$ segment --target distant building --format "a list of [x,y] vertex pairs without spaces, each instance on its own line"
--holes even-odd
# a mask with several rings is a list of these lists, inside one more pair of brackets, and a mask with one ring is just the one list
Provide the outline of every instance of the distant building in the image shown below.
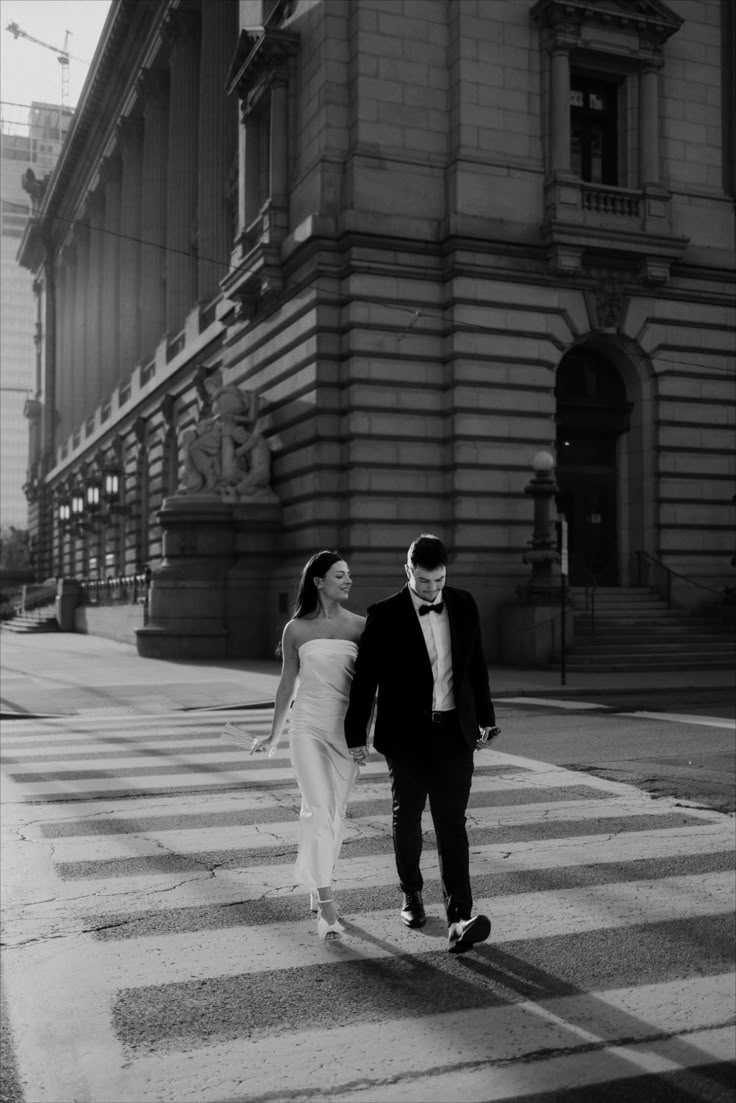
[[28,503],[22,490],[27,478],[29,458],[28,422],[23,416],[27,401],[34,401],[37,393],[37,304],[33,289],[33,275],[18,266],[16,254],[31,210],[32,197],[22,184],[31,185],[30,172],[40,188],[55,166],[72,114],[56,105],[35,102],[30,105],[0,103],[0,525],[26,529],[28,525]]
[[[275,556],[261,567],[268,619],[264,653],[283,620],[296,571],[311,551],[338,546],[352,563],[356,608],[402,584],[405,547],[420,530],[435,531],[451,546],[453,581],[471,587],[480,600],[491,658],[497,656],[496,616],[529,574],[521,559],[531,535],[531,501],[524,493],[538,449],[556,454],[559,507],[569,520],[571,581],[633,585],[640,552],[717,589],[731,574],[734,467],[734,7],[728,0],[535,0],[262,0],[116,1],[106,24],[69,139],[21,246],[21,262],[35,276],[44,319],[39,443],[29,478],[36,503],[34,526],[46,572],[82,576],[129,573],[164,557],[158,510],[182,483],[184,435],[208,409],[207,383],[215,377],[258,393],[282,517]],[[117,511],[94,523],[104,473],[117,480]]]

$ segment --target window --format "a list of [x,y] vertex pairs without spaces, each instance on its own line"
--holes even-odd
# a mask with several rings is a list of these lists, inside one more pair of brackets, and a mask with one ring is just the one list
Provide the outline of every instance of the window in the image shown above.
[[618,122],[618,88],[616,84],[588,79],[573,74],[571,78],[570,99],[571,171],[583,180],[592,183],[615,186],[619,183],[617,138]]

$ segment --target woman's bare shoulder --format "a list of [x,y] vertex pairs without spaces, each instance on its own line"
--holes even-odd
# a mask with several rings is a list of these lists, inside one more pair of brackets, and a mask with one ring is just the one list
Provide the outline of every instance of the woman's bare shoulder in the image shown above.
[[283,644],[298,647],[309,637],[309,629],[303,618],[293,618],[284,626],[282,637]]

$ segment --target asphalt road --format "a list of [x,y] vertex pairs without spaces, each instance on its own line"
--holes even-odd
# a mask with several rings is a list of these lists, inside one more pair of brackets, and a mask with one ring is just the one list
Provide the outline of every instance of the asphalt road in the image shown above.
[[563,698],[541,705],[499,703],[499,714],[504,731],[499,748],[636,786],[655,795],[671,797],[728,813],[736,810],[736,707],[733,694],[724,690],[700,690],[678,693],[659,693],[634,691],[630,694],[588,694],[580,704],[598,704],[600,708],[574,708]]
[[[25,1103],[204,1103],[223,1099],[253,1103],[392,1103],[396,1101],[558,1103],[725,1103],[733,1099],[733,819],[712,809],[725,799],[717,772],[733,758],[733,730],[705,722],[720,719],[727,707],[712,700],[692,719],[693,699],[677,703],[683,710],[653,720],[626,712],[663,712],[662,701],[608,699],[546,704],[498,702],[502,735],[492,749],[479,753],[469,816],[473,884],[479,905],[493,917],[492,939],[469,956],[447,956],[431,825],[427,823],[425,869],[429,924],[419,933],[399,925],[385,766],[377,755],[363,772],[352,801],[337,883],[348,938],[333,949],[318,942],[304,901],[291,885],[298,798],[284,749],[274,761],[252,760],[218,737],[233,712],[14,720],[3,726],[3,851],[4,987]],[[4,1078],[7,1103],[20,1103],[11,1074]],[[243,716],[256,727],[269,717],[254,709]],[[678,787],[674,800],[653,785]]]

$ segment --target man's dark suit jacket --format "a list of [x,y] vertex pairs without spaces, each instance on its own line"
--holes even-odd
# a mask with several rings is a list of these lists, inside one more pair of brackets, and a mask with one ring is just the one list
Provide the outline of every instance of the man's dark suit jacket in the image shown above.
[[[345,722],[346,741],[349,747],[364,746],[375,695],[378,690],[374,743],[375,749],[390,758],[407,759],[421,753],[432,708],[433,676],[425,641],[407,584],[400,592],[369,607],[365,628],[361,639]],[[442,592],[450,622],[455,703],[462,735],[470,748],[475,746],[480,726],[494,726],[495,716],[489,686],[487,666],[482,647],[479,611],[471,593],[447,585]]]

